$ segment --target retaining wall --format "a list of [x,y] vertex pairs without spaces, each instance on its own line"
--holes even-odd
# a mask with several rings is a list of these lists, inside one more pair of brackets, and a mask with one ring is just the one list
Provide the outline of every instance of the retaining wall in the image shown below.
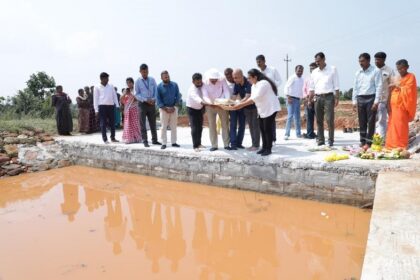
[[178,152],[159,151],[148,149],[133,149],[126,145],[109,145],[59,141],[64,157],[75,164],[152,176],[183,181],[269,193],[307,199],[314,199],[328,202],[348,204],[358,206],[373,202],[375,189],[375,182],[379,171],[373,168],[353,166],[340,167],[302,160],[284,159],[274,162],[264,159],[236,159],[232,157],[208,156],[203,156]]

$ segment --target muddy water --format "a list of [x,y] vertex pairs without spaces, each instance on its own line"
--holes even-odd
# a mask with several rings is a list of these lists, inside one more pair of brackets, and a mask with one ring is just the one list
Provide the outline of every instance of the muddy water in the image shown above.
[[342,279],[359,278],[367,237],[370,212],[346,206],[321,203],[165,180],[83,167],[71,167],[62,169],[0,180],[0,280],[32,279],[191,279]]

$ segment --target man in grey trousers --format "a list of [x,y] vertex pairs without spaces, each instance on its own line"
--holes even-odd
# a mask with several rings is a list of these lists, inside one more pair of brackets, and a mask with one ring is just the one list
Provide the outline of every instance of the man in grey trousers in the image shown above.
[[[248,125],[252,140],[252,146],[246,149],[250,151],[255,151],[259,149],[260,145],[260,131],[258,117],[257,109],[254,103],[244,108],[243,109],[246,121]],[[233,78],[235,82],[232,99],[236,99],[242,102],[246,101],[251,95],[251,85],[243,75],[242,70],[236,69],[233,73]]]

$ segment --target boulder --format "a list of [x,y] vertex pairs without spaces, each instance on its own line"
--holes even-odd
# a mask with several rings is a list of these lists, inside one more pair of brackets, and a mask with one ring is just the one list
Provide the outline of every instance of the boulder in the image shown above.
[[26,131],[22,131],[22,135],[23,134],[27,136],[32,137],[36,134],[35,133],[34,131],[24,130]]
[[40,140],[42,141],[40,142],[45,142],[54,141],[54,138],[52,136],[48,135],[44,134],[46,135],[41,135]]
[[9,164],[7,165],[3,165],[2,168],[4,170],[7,172],[18,168],[21,168],[21,166],[17,164]]
[[44,163],[41,164],[36,167],[32,167],[33,170],[41,171],[45,171],[50,169],[49,165]]
[[29,138],[19,139],[19,143],[21,144],[25,144],[32,145],[36,144],[36,140],[32,137],[27,137]]
[[19,143],[19,139],[15,137],[13,137],[7,136],[9,137],[5,137],[3,140],[4,143],[7,144],[17,144]]
[[1,165],[10,161],[10,157],[9,157],[6,155],[0,154],[0,165]]
[[44,132],[44,130],[40,128],[35,128],[34,130],[35,134],[39,134]]
[[13,145],[15,144],[11,145],[5,145],[4,147],[5,153],[6,151],[7,156],[12,157],[17,157],[18,155],[18,149],[17,145]]
[[19,167],[20,168],[17,168],[7,172],[7,175],[11,176],[15,176],[18,175],[24,171],[23,169]]
[[58,167],[60,168],[70,166],[71,164],[69,160],[59,160],[58,163]]
[[27,162],[32,162],[36,160],[38,156],[38,152],[34,150],[27,150],[24,155],[24,161]]
[[5,137],[14,137],[14,138],[18,136],[18,134],[13,132],[6,132]]

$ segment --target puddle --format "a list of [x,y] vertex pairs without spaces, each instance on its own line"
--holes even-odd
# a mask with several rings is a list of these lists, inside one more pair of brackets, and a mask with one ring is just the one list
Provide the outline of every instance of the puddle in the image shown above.
[[360,278],[371,212],[343,205],[329,204],[181,182],[84,167],[76,166],[34,174],[29,174],[0,180],[0,280],[15,279],[172,279],[240,279],[343,279]]

